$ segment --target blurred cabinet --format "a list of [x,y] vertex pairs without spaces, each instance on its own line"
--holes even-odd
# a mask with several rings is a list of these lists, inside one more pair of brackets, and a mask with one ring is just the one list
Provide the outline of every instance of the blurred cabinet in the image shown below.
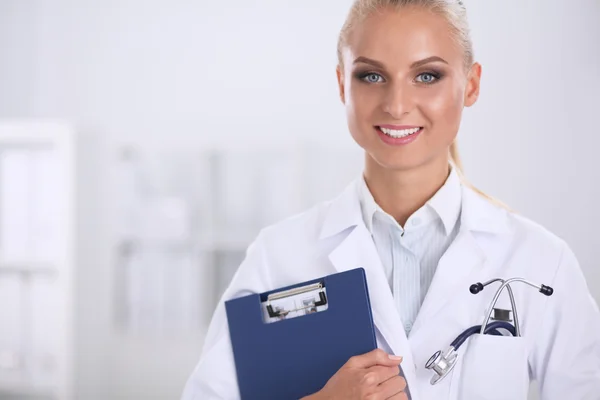
[[74,134],[68,126],[57,124],[0,122],[0,399],[72,399],[73,338],[74,214],[73,193],[74,175]]
[[113,191],[118,197],[115,216],[117,239],[115,244],[118,294],[116,311],[119,323],[126,331],[148,335],[163,335],[175,332],[204,331],[219,299],[245,256],[247,247],[262,228],[301,211],[320,201],[336,196],[362,169],[361,154],[356,151],[310,146],[270,148],[248,148],[185,146],[169,146],[165,139],[164,146],[123,145],[114,150]]
[[[92,394],[96,375],[102,374],[103,385],[109,385],[111,363],[130,362],[141,369],[161,353],[151,347],[161,345],[175,358],[195,362],[197,355],[178,343],[194,344],[202,340],[215,306],[245,256],[246,249],[262,228],[306,209],[318,201],[334,197],[361,171],[361,153],[316,146],[248,147],[206,146],[199,142],[185,143],[181,138],[164,136],[153,143],[137,138],[131,143],[115,142],[103,149],[90,148],[98,158],[91,175],[81,171],[95,164],[77,151],[84,140],[65,124],[0,122],[0,399],[35,399],[72,400],[77,386],[74,378],[86,379],[83,388]],[[76,218],[87,217],[86,224],[76,225]],[[115,325],[108,323],[112,305]],[[86,228],[75,235],[75,226]]]

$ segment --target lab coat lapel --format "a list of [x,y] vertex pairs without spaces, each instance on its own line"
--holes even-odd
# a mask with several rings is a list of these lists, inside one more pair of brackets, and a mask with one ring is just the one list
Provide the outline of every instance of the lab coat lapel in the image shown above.
[[[493,274],[490,265],[498,263],[509,246],[512,239],[511,230],[508,224],[507,211],[494,205],[463,185],[460,230],[455,240],[440,260],[435,275],[416,320],[411,333],[411,339],[418,337],[420,331],[435,331],[436,315],[441,312],[453,312],[451,308],[453,300],[457,298],[456,293],[469,290],[470,285],[478,281],[482,273]],[[489,279],[496,277],[490,275]]]
[[458,291],[468,290],[470,285],[474,282],[472,277],[485,265],[486,255],[477,244],[470,230],[461,230],[454,242],[449,248],[439,262],[436,273],[411,331],[411,337],[418,335],[419,331],[424,328],[427,330],[435,325],[435,315],[449,306]]
[[329,254],[329,259],[338,271],[343,271],[354,268],[363,267],[366,273],[375,325],[395,353],[405,357],[410,351],[402,323],[377,252],[373,242],[364,225],[358,225],[334,251]]
[[[411,350],[382,265],[374,243],[362,219],[358,197],[355,190],[356,181],[348,190],[332,203],[324,222],[321,234],[322,239],[331,236],[346,235],[329,254],[329,259],[337,271],[341,272],[360,267],[364,268],[366,274],[374,322],[376,328],[394,353],[403,356],[402,368],[409,386],[416,387],[416,378],[414,364]],[[417,400],[416,388],[411,390],[412,399]]]
[[352,231],[330,254],[329,258],[336,270],[340,272],[355,268],[361,267],[365,268],[374,323],[377,329],[394,354],[403,356],[402,369],[403,373],[411,392],[412,400],[418,400],[416,373],[413,356],[400,316],[398,312],[377,251],[370,235],[364,224],[359,224]]

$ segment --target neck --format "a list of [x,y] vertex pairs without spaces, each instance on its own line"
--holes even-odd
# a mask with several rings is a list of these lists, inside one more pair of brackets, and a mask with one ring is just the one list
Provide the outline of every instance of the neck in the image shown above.
[[384,168],[367,154],[365,166],[364,177],[368,187],[373,196],[376,203],[387,213],[396,219],[400,225],[404,226],[409,217],[426,203],[443,186],[449,175],[449,162],[446,157],[409,170],[394,170]]

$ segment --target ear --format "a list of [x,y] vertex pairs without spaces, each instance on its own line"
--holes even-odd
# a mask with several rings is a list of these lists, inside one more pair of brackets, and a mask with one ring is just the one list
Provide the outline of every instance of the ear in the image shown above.
[[338,83],[339,91],[339,95],[341,100],[344,105],[345,103],[345,96],[344,77],[342,69],[342,68],[339,64],[336,68],[336,72]]
[[464,100],[464,106],[468,107],[472,106],[478,100],[480,89],[480,85],[482,70],[482,66],[478,63],[474,63],[470,70],[467,78],[467,82]]

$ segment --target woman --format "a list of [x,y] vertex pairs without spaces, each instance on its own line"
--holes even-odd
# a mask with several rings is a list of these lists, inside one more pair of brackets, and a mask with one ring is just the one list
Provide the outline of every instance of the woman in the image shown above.
[[[541,227],[513,213],[470,186],[463,177],[455,143],[463,109],[477,102],[482,67],[474,62],[464,6],[456,0],[356,0],[339,37],[337,74],[341,99],[346,108],[349,129],[355,141],[366,151],[364,174],[335,200],[319,205],[305,213],[263,230],[254,242],[217,309],[209,329],[202,357],[186,388],[183,399],[230,399],[239,397],[223,301],[250,293],[262,292],[357,267],[365,267],[373,309],[379,350],[352,358],[312,399],[526,399],[530,380],[537,380],[542,400],[600,399],[600,316],[573,253],[564,242]],[[554,287],[554,296],[545,297],[525,285],[513,285],[521,324],[522,337],[478,335],[470,340],[453,372],[436,386],[429,383],[433,373],[424,366],[434,351],[445,350],[457,334],[467,327],[481,323],[494,290],[487,290],[475,297],[466,290],[473,283],[513,275]]]

